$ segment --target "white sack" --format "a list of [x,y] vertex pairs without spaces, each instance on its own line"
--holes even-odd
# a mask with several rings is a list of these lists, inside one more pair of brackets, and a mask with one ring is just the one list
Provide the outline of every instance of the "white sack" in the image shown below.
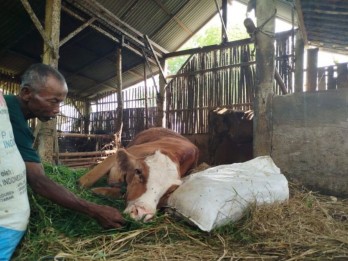
[[209,231],[222,225],[239,220],[243,215],[246,209],[252,204],[261,205],[267,203],[282,202],[288,200],[289,196],[288,182],[284,175],[280,173],[280,170],[269,156],[262,156],[243,163],[238,163],[213,167],[200,172],[195,173],[184,178],[183,183],[179,188],[172,193],[168,200],[168,206],[176,213],[188,219],[204,231]]

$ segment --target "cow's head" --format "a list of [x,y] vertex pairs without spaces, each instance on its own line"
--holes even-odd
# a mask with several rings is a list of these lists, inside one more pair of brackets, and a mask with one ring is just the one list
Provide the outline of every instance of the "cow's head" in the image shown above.
[[108,180],[109,185],[113,186],[114,184],[125,183],[126,185],[126,196],[127,206],[124,213],[130,213],[130,216],[136,220],[142,220],[147,221],[151,219],[154,215],[161,198],[169,191],[181,184],[178,165],[174,162],[166,155],[157,150],[155,153],[144,158],[137,158],[132,155],[123,149],[118,149],[116,157],[116,162],[110,170]]

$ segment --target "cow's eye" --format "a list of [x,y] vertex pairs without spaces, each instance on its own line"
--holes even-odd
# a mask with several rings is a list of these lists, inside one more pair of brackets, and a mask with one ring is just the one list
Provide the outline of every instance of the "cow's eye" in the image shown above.
[[141,175],[142,173],[143,172],[139,169],[135,169],[135,175]]

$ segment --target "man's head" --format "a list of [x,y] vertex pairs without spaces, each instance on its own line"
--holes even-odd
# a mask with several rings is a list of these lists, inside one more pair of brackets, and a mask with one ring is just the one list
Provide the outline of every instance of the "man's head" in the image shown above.
[[64,76],[58,71],[49,65],[41,64],[33,64],[26,70],[22,76],[21,88],[19,96],[22,106],[23,113],[27,119],[36,117],[42,121],[47,121],[55,117],[59,112],[59,108],[60,104],[66,97],[68,90]]

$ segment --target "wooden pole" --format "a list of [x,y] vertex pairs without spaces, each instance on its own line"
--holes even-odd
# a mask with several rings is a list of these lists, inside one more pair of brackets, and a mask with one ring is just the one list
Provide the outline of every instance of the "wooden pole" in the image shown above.
[[117,107],[116,111],[115,128],[115,142],[116,148],[122,147],[121,146],[121,141],[123,122],[123,108],[122,87],[122,46],[121,47],[117,48],[116,57],[116,79],[117,99]]
[[312,48],[307,50],[307,78],[306,91],[316,91],[317,83],[317,77],[318,71],[317,73],[318,55],[318,48]]
[[263,1],[256,1],[257,32],[256,37],[256,85],[254,105],[254,130],[253,149],[254,157],[265,155],[270,155],[271,151],[271,125],[270,120],[267,114],[267,110],[271,108],[275,70],[275,57],[274,43],[275,21],[275,0],[265,0]]
[[276,82],[277,82],[282,93],[283,95],[284,93],[284,95],[288,93],[286,87],[286,86],[281,76],[276,68],[275,69],[275,77],[274,75]]
[[333,66],[329,66],[327,70],[328,76],[328,90],[332,89],[336,89],[336,80],[334,76],[334,70]]
[[326,73],[325,68],[318,68],[318,90],[326,90],[326,83],[327,85],[326,77]]
[[346,88],[348,88],[348,74],[347,63],[342,63],[337,65],[337,89]]
[[[45,34],[47,39],[48,37],[49,42],[44,41],[43,58],[43,63],[50,65],[55,68],[58,68],[59,48],[60,25],[61,5],[61,0],[46,0],[45,21]],[[54,163],[54,154],[58,152],[58,148],[56,128],[56,119],[46,122],[42,122],[36,138],[36,144],[37,150],[43,162]]]
[[166,66],[165,61],[163,58],[161,61],[161,65],[163,69],[163,76],[165,77],[160,77],[159,80],[159,93],[158,91],[156,102],[157,100],[157,111],[158,113],[156,119],[156,126],[159,127],[163,127],[164,115],[164,97],[166,85]]
[[90,101],[86,100],[84,104],[84,113],[83,120],[84,118],[83,125],[83,133],[85,134],[89,134],[90,119],[91,109],[91,105]]
[[298,31],[296,36],[295,53],[295,84],[294,91],[297,92],[303,92],[303,75],[304,67],[303,69],[304,61],[304,41],[302,37],[302,35],[300,31]]
[[144,63],[144,78],[145,94],[145,105],[144,103],[145,107],[145,128],[148,129],[148,122],[149,118],[148,109],[148,91],[147,80],[147,76],[146,63]]
[[228,4],[227,0],[222,0],[222,22],[223,20],[222,27],[222,43],[228,42],[227,29],[228,31],[227,24],[228,26],[227,19]]

